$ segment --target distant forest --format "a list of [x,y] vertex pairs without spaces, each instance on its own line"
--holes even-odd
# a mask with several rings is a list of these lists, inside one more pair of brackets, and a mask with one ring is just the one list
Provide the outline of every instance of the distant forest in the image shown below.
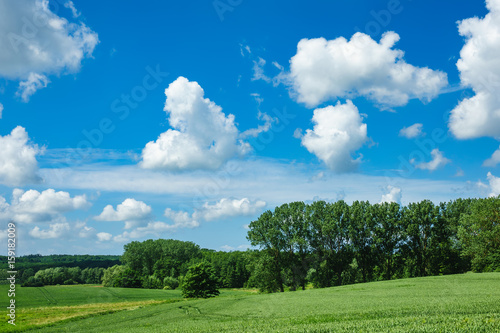
[[[178,287],[189,267],[203,261],[208,262],[215,270],[221,288],[257,288],[265,293],[305,288],[309,283],[316,287],[328,287],[355,283],[413,277],[462,273],[472,270],[476,272],[500,271],[500,198],[482,199],[459,199],[437,205],[427,200],[403,206],[396,203],[373,204],[357,201],[349,205],[343,201],[332,203],[320,201],[309,204],[293,202],[265,212],[256,220],[250,223],[247,237],[256,250],[226,252],[202,249],[194,243],[168,239],[147,240],[142,242],[134,241],[125,245],[123,256],[53,255],[49,256],[30,255],[18,258],[16,263],[23,286],[35,286],[57,284],[95,283],[110,287],[173,289]],[[0,275],[6,274],[6,257],[1,257]]]

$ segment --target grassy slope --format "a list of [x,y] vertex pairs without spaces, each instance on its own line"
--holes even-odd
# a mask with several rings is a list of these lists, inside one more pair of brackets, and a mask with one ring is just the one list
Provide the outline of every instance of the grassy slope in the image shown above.
[[[37,288],[33,287],[25,288],[16,286],[16,302],[20,308],[28,308],[52,306],[64,306],[79,305],[95,303],[102,303],[132,301],[159,300],[164,300],[181,297],[180,291],[176,290],[152,290],[121,288],[104,288],[98,285],[76,285],[72,286],[48,286]],[[2,296],[7,295],[7,286],[3,284],[0,288],[0,293]]]
[[235,295],[205,300],[195,300],[166,304],[149,305],[135,310],[115,313],[62,323],[38,331],[46,332],[313,332],[500,332],[500,273],[485,273],[411,279],[370,283],[325,289],[321,289],[266,295]]
[[[6,319],[0,323],[0,332],[19,331],[68,319],[73,319],[100,314],[107,314],[123,310],[134,310],[144,306],[181,300],[181,290],[155,290],[120,288],[106,288],[96,285],[76,285],[74,286],[48,286],[37,288],[28,288],[16,287],[16,328],[8,324]],[[8,285],[0,285],[0,298],[1,304],[8,304],[7,291]],[[237,291],[223,290],[222,295],[235,295],[248,294],[244,291]]]
[[[100,313],[109,313],[125,309],[132,309],[144,306],[181,298],[180,291],[147,290],[118,288],[104,288],[100,286],[82,285],[74,286],[49,286],[38,288],[23,288],[16,285],[16,328],[2,320],[0,324],[0,332],[13,331],[19,331],[25,328],[52,323],[65,319],[93,315]],[[0,285],[0,299],[2,304],[7,304],[8,300],[7,295],[8,285]]]

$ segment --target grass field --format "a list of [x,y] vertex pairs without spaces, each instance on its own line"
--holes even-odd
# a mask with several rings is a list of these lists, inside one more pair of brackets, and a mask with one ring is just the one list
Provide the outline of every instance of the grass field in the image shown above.
[[[223,293],[221,297],[204,300],[179,300],[180,294],[176,291],[120,289],[111,289],[122,298],[114,296],[105,301],[105,296],[86,297],[84,294],[107,288],[85,287],[45,287],[59,303],[42,305],[43,299],[31,299],[28,293],[35,293],[37,288],[20,288],[25,294],[19,296],[19,303],[24,299],[35,308],[27,309],[20,305],[18,329],[24,312],[57,317],[59,312],[97,307],[103,305],[102,315],[84,314],[85,318],[64,320],[49,327],[42,327],[36,332],[500,332],[500,273],[483,273],[387,281],[330,288],[262,295],[236,291]],[[64,297],[72,293],[75,297]]]

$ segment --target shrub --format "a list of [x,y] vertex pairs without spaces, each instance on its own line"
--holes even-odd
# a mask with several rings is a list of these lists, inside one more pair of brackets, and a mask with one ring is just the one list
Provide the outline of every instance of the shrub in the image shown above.
[[211,264],[207,262],[201,262],[190,267],[189,267],[188,271],[184,277],[182,285],[181,285],[183,297],[190,298],[204,298],[213,297],[219,295],[218,284],[218,280],[215,274],[215,272]]

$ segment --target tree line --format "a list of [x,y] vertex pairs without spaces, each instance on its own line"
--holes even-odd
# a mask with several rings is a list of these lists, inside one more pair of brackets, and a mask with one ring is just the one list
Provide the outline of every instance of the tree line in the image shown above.
[[[21,256],[16,259],[16,269],[17,273],[16,280],[25,285],[31,277],[29,284],[33,284],[35,275],[39,271],[58,268],[57,278],[55,279],[56,283],[44,283],[47,284],[61,284],[70,279],[66,273],[62,274],[62,281],[59,273],[68,271],[69,268],[79,268],[79,272],[87,269],[98,268],[103,270],[114,265],[121,263],[120,256],[116,255],[48,255],[44,256],[39,254],[30,254],[32,255]],[[0,256],[0,284],[7,283],[6,277],[8,277],[8,261],[6,256]],[[88,278],[84,275],[83,277],[74,280],[80,283],[87,283]],[[100,281],[90,283],[101,283]],[[42,283],[39,280],[38,284]],[[53,272],[50,270],[46,272]],[[46,281],[52,281],[50,279]]]
[[136,241],[126,244],[119,263],[107,268],[53,267],[31,273],[29,285],[46,284],[100,283],[108,287],[126,287],[160,289],[175,289],[200,266],[212,272],[219,288],[258,288],[264,292],[304,289],[309,283],[316,287],[326,287],[363,282],[435,275],[462,273],[471,270],[479,272],[500,270],[500,198],[495,198],[481,199],[460,199],[436,205],[428,200],[403,206],[396,203],[371,204],[366,201],[355,201],[350,205],[343,201],[333,202],[317,201],[310,204],[299,202],[288,203],[267,211],[250,223],[247,238],[256,249],[244,251],[227,252],[202,249],[194,243],[170,239]]
[[318,201],[311,204],[295,202],[276,207],[274,211],[266,211],[257,220],[250,223],[247,237],[253,246],[258,246],[261,250],[255,261],[252,278],[261,290],[270,292],[283,291],[286,286],[292,289],[305,288],[306,283],[312,283],[316,288],[370,281],[447,274],[463,273],[471,269],[478,272],[500,270],[500,198],[495,198],[481,199],[459,199],[437,205],[428,200],[403,206],[396,203],[371,204],[366,201],[356,201],[349,205],[343,201],[332,203]]

